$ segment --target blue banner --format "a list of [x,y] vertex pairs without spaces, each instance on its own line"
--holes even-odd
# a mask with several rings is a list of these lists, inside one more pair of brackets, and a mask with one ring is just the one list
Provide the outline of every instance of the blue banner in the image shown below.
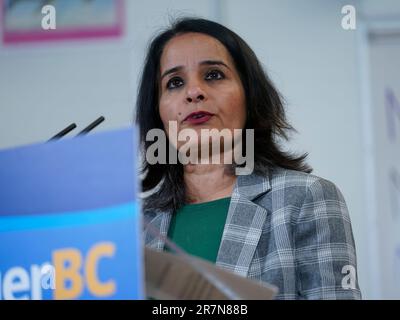
[[144,299],[143,278],[140,205],[137,199],[136,151],[137,147],[135,131],[131,129],[115,131],[0,151],[0,299]]

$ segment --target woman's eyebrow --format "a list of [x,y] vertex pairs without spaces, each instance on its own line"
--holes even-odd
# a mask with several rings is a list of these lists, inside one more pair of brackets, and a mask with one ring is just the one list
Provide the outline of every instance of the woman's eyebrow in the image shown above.
[[[201,62],[198,64],[203,65],[220,65],[224,66],[228,69],[230,70],[229,66],[225,63],[223,61],[217,60],[205,60]],[[162,79],[169,74],[179,71],[184,68],[182,67],[184,66],[177,66],[167,70],[162,74],[161,79]]]
[[224,66],[228,69],[230,70],[229,66],[227,64],[220,60],[205,60],[200,63],[200,65],[220,65]]
[[171,73],[173,73],[182,69],[183,69],[183,66],[178,66],[174,67],[165,71],[162,75],[161,78],[162,79],[167,75]]

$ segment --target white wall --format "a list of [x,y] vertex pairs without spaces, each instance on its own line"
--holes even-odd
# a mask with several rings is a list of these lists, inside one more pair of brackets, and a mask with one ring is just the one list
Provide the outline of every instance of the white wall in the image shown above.
[[357,0],[357,6],[361,9],[361,13],[364,19],[399,19],[400,13],[400,2],[397,0]]
[[359,54],[361,62],[359,72],[365,77],[360,80],[361,89],[362,107],[365,127],[364,136],[364,157],[366,182],[365,187],[365,210],[369,227],[367,228],[370,259],[369,264],[371,273],[369,294],[373,298],[400,299],[400,244],[399,232],[400,222],[398,218],[400,207],[400,188],[393,183],[393,172],[399,171],[399,149],[394,141],[390,140],[388,134],[388,120],[386,112],[385,89],[390,87],[399,99],[400,85],[398,56],[400,45],[400,2],[389,0],[375,1],[365,0],[358,2],[360,10],[360,40],[359,44],[364,51]]
[[[374,39],[371,43],[371,88],[373,111],[373,127],[382,128],[382,130],[373,130],[375,146],[374,160],[375,166],[375,182],[380,187],[376,189],[376,212],[374,224],[377,230],[377,238],[378,246],[377,254],[379,281],[381,294],[390,299],[400,298],[400,177],[400,71],[400,34],[396,37],[382,37]],[[391,90],[397,102],[390,103],[385,90]],[[395,130],[388,131],[389,127]],[[393,107],[388,108],[389,104]]]

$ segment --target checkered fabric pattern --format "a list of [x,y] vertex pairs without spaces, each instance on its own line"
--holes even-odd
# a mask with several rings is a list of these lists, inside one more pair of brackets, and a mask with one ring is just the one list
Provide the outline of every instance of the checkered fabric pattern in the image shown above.
[[[361,295],[355,274],[349,274],[350,270],[356,271],[356,252],[350,219],[345,201],[340,191],[332,182],[311,174],[280,168],[270,168],[267,175],[262,176],[254,174],[243,176],[238,176],[231,200],[216,263],[220,267],[249,278],[274,285],[279,289],[276,299],[360,299]],[[157,212],[144,210],[144,219],[163,236],[167,234],[172,212]],[[144,235],[145,245],[157,250],[164,250],[164,241],[150,233],[145,226]]]

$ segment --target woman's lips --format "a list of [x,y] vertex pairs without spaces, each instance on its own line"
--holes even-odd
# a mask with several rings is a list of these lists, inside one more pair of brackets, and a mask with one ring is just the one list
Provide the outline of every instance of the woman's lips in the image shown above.
[[194,112],[188,115],[184,120],[185,121],[191,124],[201,124],[207,122],[214,114],[208,112],[202,111],[197,111],[199,112]]

